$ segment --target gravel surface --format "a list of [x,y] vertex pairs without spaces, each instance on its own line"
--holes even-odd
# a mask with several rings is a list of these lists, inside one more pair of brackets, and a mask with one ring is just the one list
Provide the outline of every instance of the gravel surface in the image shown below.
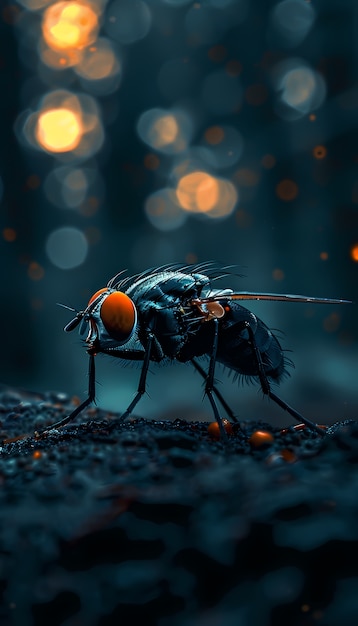
[[134,418],[121,425],[115,415],[92,407],[73,423],[39,437],[35,434],[65,416],[74,407],[73,400],[61,393],[38,394],[3,388],[0,392],[0,501],[0,561],[0,626],[52,625],[78,626],[144,624],[150,626],[261,626],[283,624],[290,626],[356,626],[358,622],[358,422],[341,421],[327,429],[324,436],[291,425],[283,433],[266,423],[241,423],[244,432],[235,424],[225,443],[210,433],[207,422],[157,421]]

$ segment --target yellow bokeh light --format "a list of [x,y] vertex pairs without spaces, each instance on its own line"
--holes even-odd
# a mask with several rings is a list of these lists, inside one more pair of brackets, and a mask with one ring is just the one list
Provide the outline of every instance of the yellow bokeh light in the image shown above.
[[54,50],[63,50],[76,49],[80,50],[89,45],[96,39],[99,24],[97,14],[90,3],[74,1],[61,1],[51,6],[45,11],[42,24],[42,28],[43,36],[48,46]]
[[35,133],[36,138],[41,147],[52,152],[67,152],[76,148],[81,140],[82,134],[82,123],[79,115],[67,108],[57,108],[45,111],[39,114]]

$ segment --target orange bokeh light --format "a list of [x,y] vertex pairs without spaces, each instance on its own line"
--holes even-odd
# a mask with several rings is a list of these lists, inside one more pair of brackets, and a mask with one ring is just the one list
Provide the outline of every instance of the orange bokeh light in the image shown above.
[[98,28],[98,15],[90,3],[74,1],[61,1],[51,6],[45,11],[42,24],[42,30],[43,36],[48,46],[54,50],[66,50],[75,49],[80,50],[89,45],[96,39]]
[[205,172],[201,171],[194,171],[181,177],[177,185],[176,192],[177,201],[184,210],[195,213],[203,213],[212,218],[223,218],[229,216],[233,211],[238,199],[238,195],[235,187],[230,181],[212,176]]
[[219,192],[219,186],[217,181],[213,176],[201,171],[196,171],[182,177],[179,181],[176,191],[177,198],[180,204],[185,210],[193,212],[208,212],[214,207],[218,200]]
[[80,116],[70,109],[63,107],[45,110],[39,115],[36,127],[35,135],[40,146],[51,152],[57,153],[70,151],[76,148],[81,140],[83,132],[82,122]]

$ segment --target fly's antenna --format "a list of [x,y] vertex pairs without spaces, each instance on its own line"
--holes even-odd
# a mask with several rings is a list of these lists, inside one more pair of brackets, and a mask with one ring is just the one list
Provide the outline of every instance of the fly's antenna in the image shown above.
[[70,332],[75,328],[77,327],[84,315],[84,311],[79,311],[74,308],[61,303],[55,303],[59,306],[76,313],[76,316],[64,327],[64,331],[66,332]]
[[56,305],[71,311],[77,313],[79,313],[79,311],[74,308],[69,306],[62,303],[56,303]]
[[245,292],[226,294],[223,291],[223,295],[215,294],[215,296],[209,296],[205,298],[200,298],[200,303],[207,303],[224,299],[231,300],[260,300],[288,302],[317,303],[326,304],[352,304],[351,300],[324,298],[320,298],[307,296],[288,294],[257,293]]

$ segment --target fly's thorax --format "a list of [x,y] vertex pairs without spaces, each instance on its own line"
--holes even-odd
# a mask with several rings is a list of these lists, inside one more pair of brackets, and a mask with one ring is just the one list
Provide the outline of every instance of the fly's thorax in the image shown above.
[[207,276],[200,274],[188,274],[178,271],[165,271],[157,273],[151,274],[142,278],[135,282],[126,290],[126,294],[130,296],[137,305],[143,301],[156,302],[163,300],[169,302],[169,299],[175,300],[197,296],[202,291],[203,287],[208,286],[210,282]]
[[98,291],[92,296],[84,313],[82,321],[79,330],[80,337],[89,344],[95,345],[99,348],[107,348],[125,344],[132,338],[136,330],[137,324],[137,310],[132,300],[125,293],[107,288]]

